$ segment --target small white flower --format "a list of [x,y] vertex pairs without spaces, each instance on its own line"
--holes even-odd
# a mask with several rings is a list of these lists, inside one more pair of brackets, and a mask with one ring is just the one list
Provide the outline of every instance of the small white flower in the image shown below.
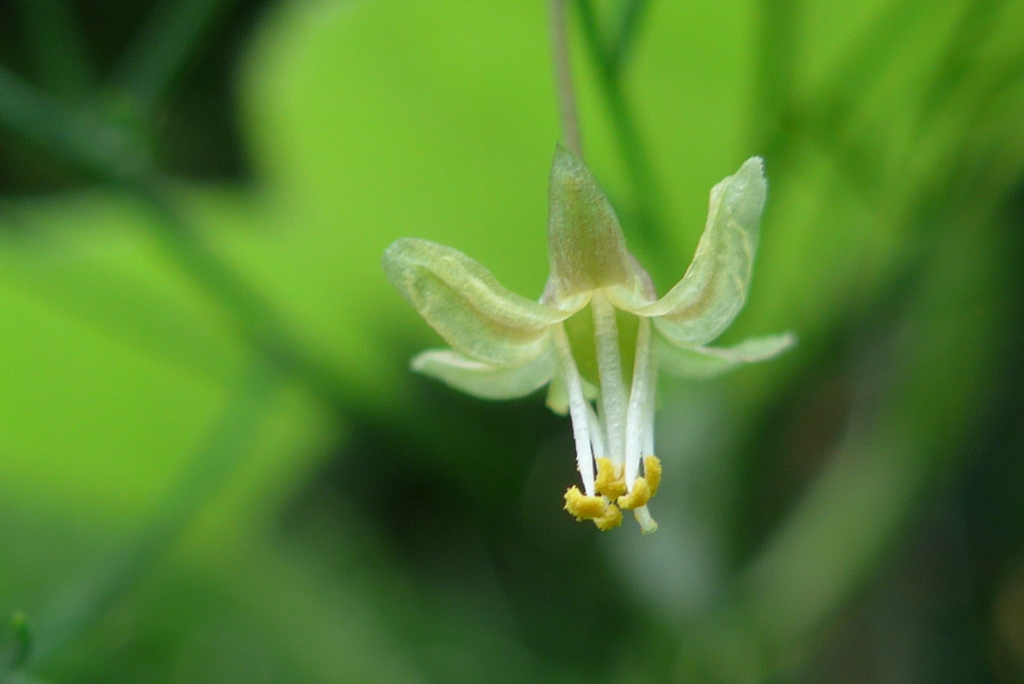
[[412,361],[413,369],[475,396],[488,399],[516,399],[549,384],[548,407],[571,418],[583,491],[572,485],[565,494],[565,508],[578,519],[591,519],[602,531],[621,525],[621,509],[631,509],[645,534],[658,528],[646,507],[661,479],[661,465],[654,453],[654,395],[658,369],[674,375],[706,377],[779,355],[796,341],[791,333],[751,339],[731,348],[705,347],[725,330],[744,305],[750,282],[766,188],[761,158],[752,158],[711,190],[708,222],[686,275],[660,300],[647,273],[628,250],[614,210],[582,160],[559,146],[550,176],[548,246],[551,272],[539,303],[519,296],[503,288],[488,270],[457,250],[424,240],[403,237],[387,249],[382,260],[386,276],[453,349],[426,350]]

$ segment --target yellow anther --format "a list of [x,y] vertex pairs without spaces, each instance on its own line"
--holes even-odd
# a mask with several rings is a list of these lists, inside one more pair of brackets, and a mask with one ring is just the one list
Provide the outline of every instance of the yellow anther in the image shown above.
[[627,489],[623,475],[621,466],[617,468],[612,464],[611,460],[605,457],[598,457],[596,461],[598,469],[597,477],[595,483],[595,489],[598,493],[608,497],[611,501],[626,493]]
[[606,514],[609,503],[603,496],[588,496],[584,494],[574,485],[569,488],[564,495],[565,503],[564,509],[579,520],[588,519],[597,520]]
[[632,510],[645,535],[657,530],[657,524],[647,511],[646,504],[656,492],[660,483],[662,472],[660,460],[654,455],[644,456],[644,476],[635,479],[632,491],[627,491],[621,466],[617,467],[606,457],[596,458],[598,472],[595,483],[596,496],[587,496],[575,486],[569,487],[564,496],[565,502],[564,508],[579,521],[590,519],[600,531],[608,531],[622,524],[622,510]]
[[600,517],[594,519],[594,523],[597,528],[602,531],[607,531],[612,529],[621,525],[622,521],[622,514],[619,508],[613,504],[609,504],[606,509],[605,513]]
[[645,505],[651,497],[651,490],[645,478],[641,477],[635,480],[632,491],[625,495],[619,497],[617,500],[618,505],[623,509],[634,509],[639,508]]
[[643,458],[644,464],[644,477],[650,490],[650,495],[652,498],[656,494],[661,481],[662,471],[662,467],[659,459],[654,455],[648,455]]

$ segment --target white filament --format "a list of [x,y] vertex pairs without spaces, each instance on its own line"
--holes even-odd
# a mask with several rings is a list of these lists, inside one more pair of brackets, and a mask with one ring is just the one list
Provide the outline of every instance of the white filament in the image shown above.
[[646,400],[644,406],[642,450],[641,456],[655,455],[654,432],[658,371],[658,359],[655,345],[650,344],[649,381]]
[[595,479],[593,454],[591,448],[591,431],[589,415],[592,410],[584,395],[581,378],[573,356],[570,344],[562,322],[552,327],[552,334],[560,364],[561,374],[567,390],[569,401],[569,409],[577,455],[577,465],[587,496],[595,496]]
[[650,400],[652,380],[651,325],[649,318],[640,317],[637,333],[632,382],[626,419],[625,450],[625,476],[627,488],[631,491],[639,472],[639,466],[641,459],[641,449],[645,447],[648,439],[653,443],[653,413]]
[[598,290],[594,292],[591,302],[595,333],[595,348],[600,384],[600,393],[607,438],[608,455],[614,465],[620,465],[624,463],[626,410],[626,393],[623,381],[615,309],[603,291]]
[[591,440],[595,457],[607,457],[608,454],[603,435],[603,426],[589,400],[586,405],[588,412]]

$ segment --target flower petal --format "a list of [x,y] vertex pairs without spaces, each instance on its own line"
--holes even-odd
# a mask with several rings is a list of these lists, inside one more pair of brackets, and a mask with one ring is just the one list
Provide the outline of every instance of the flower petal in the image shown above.
[[411,363],[413,370],[442,381],[456,389],[479,398],[501,400],[523,397],[542,387],[550,381],[554,372],[555,362],[550,347],[544,349],[535,359],[517,367],[500,367],[474,361],[450,350],[428,350],[418,355]]
[[601,288],[617,286],[634,292],[642,287],[644,271],[629,253],[615,212],[593,175],[581,160],[563,147],[557,146],[550,175],[549,199],[548,247],[551,273],[544,301],[560,302]]
[[570,316],[574,311],[562,311],[509,292],[481,265],[455,249],[421,239],[403,238],[392,244],[383,255],[383,268],[388,279],[416,308],[423,318],[457,351],[472,359],[495,366],[519,366],[536,358],[547,341],[550,326]]
[[659,301],[650,305],[632,309],[637,315],[657,317],[656,324],[660,332],[676,344],[701,346],[718,337],[732,321],[744,305],[749,287],[758,239],[759,222],[766,196],[766,184],[761,157],[753,157],[745,162],[735,175],[728,177],[715,186],[710,193],[709,216],[693,260],[682,280]]
[[659,370],[680,377],[700,379],[710,378],[730,371],[744,364],[768,360],[779,355],[796,343],[796,336],[791,332],[749,339],[735,346],[727,348],[695,347],[679,346],[659,335],[657,354]]

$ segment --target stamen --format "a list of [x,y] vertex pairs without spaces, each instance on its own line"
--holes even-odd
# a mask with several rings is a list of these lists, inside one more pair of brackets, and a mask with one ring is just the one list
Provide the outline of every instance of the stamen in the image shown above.
[[642,506],[633,510],[634,517],[640,526],[641,528],[641,533],[645,535],[655,532],[658,528],[657,523],[650,514],[646,506]]
[[579,521],[586,519],[592,520],[597,528],[602,531],[607,531],[621,525],[622,519],[621,511],[616,505],[611,503],[603,496],[584,496],[577,487],[571,486],[564,495],[565,503],[564,509],[572,515]]
[[569,400],[569,409],[577,455],[577,467],[587,495],[594,496],[594,465],[591,447],[591,431],[588,414],[589,403],[584,396],[580,374],[573,358],[570,344],[563,323],[552,326],[552,334]]
[[590,436],[593,447],[593,451],[598,460],[602,457],[607,457],[608,453],[604,440],[602,424],[589,400],[586,404],[588,413],[590,432]]
[[643,419],[642,454],[651,455],[655,454],[654,441],[654,416],[656,405],[658,370],[658,360],[655,346],[651,343],[649,357],[649,382],[647,390],[647,398],[643,411]]
[[618,497],[616,503],[623,509],[636,509],[645,506],[652,496],[651,490],[646,480],[642,477],[638,477],[634,482],[633,486],[629,493]]
[[599,496],[589,496],[582,494],[574,484],[566,492],[564,496],[565,504],[564,509],[579,520],[588,519],[595,519],[603,516],[609,504],[606,498]]
[[600,517],[594,519],[594,523],[597,528],[602,531],[608,531],[621,525],[622,521],[622,514],[619,508],[613,504],[609,504],[604,514]]
[[637,333],[632,383],[626,421],[625,452],[625,477],[628,488],[632,491],[638,474],[642,448],[647,446],[644,442],[651,440],[649,453],[653,453],[653,405],[651,388],[652,384],[651,322],[649,318],[640,317]]
[[651,497],[655,496],[659,488],[662,475],[662,467],[659,459],[654,454],[649,454],[644,457],[644,477],[649,487]]
[[596,461],[598,473],[595,485],[596,492],[607,497],[613,501],[619,498],[626,493],[626,486],[622,474],[621,466],[617,468],[608,458],[597,457]]
[[595,347],[600,383],[600,392],[610,458],[614,464],[622,464],[624,460],[625,442],[624,435],[626,418],[625,389],[623,381],[615,309],[602,291],[598,290],[594,292],[591,302],[595,332]]

